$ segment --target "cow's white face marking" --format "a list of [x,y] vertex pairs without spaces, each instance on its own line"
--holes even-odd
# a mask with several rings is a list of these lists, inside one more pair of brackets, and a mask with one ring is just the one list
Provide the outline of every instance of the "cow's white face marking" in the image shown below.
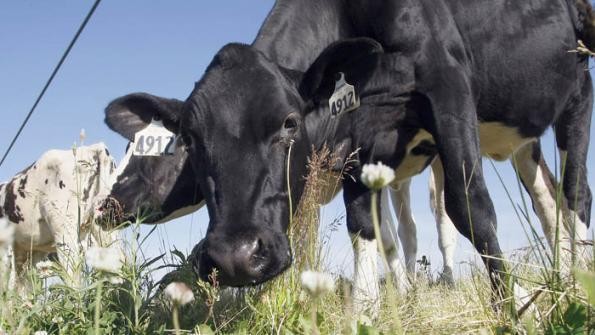
[[503,161],[509,159],[512,154],[519,148],[528,143],[536,140],[536,138],[532,138],[522,137],[516,128],[506,126],[499,122],[487,122],[479,124],[479,135],[481,151],[482,155],[487,156],[498,161]]
[[201,202],[195,205],[184,207],[176,210],[164,218],[160,219],[159,221],[151,222],[153,224],[165,223],[176,218],[178,218],[194,212],[203,207],[205,203],[206,202],[202,201]]

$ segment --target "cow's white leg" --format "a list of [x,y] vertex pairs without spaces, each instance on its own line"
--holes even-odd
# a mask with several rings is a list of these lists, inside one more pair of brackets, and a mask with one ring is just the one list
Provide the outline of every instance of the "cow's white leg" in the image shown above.
[[81,265],[82,259],[82,248],[80,240],[87,235],[78,224],[78,219],[75,210],[76,204],[70,204],[65,208],[68,208],[67,213],[59,214],[63,211],[53,208],[52,204],[46,205],[46,221],[52,232],[53,237],[59,262],[67,274],[70,278],[71,283],[67,284],[79,285],[80,281],[80,277],[76,270]]
[[417,249],[416,223],[412,214],[410,202],[410,180],[406,180],[401,183],[398,188],[394,189],[390,188],[393,207],[395,210],[398,222],[398,235],[403,247],[404,252],[405,264],[408,274],[411,278],[415,279],[415,273]]
[[454,285],[453,271],[454,265],[454,255],[456,248],[458,232],[456,228],[447,214],[445,206],[444,191],[444,175],[441,161],[438,156],[434,161],[431,166],[429,185],[430,193],[430,205],[436,219],[438,235],[439,246],[443,259],[443,271],[441,275],[441,280],[449,285]]
[[568,211],[565,201],[561,201],[558,205],[556,199],[556,182],[545,162],[541,153],[539,142],[535,142],[522,147],[516,152],[512,162],[514,167],[518,173],[524,186],[531,197],[533,208],[541,223],[544,234],[551,250],[555,250],[557,241],[560,254],[560,268],[563,274],[568,274],[570,269],[571,256],[569,252],[570,248],[570,239],[566,228],[563,223],[565,215],[561,214]]
[[43,251],[32,250],[29,248],[23,248],[15,245],[11,249],[11,272],[9,282],[9,288],[23,294],[30,291],[30,279],[26,276],[29,272],[30,269],[34,269],[37,263],[47,257],[48,253]]
[[[581,268],[586,268],[590,258],[592,257],[592,247],[584,243],[587,239],[587,232],[588,228],[586,220],[583,220],[576,209],[581,208],[577,195],[573,190],[577,189],[579,184],[587,182],[579,179],[583,178],[586,179],[586,172],[585,176],[574,178],[564,176],[564,183],[575,183],[572,187],[564,186],[564,202],[565,206],[562,207],[563,212],[564,226],[566,229],[569,242],[561,246],[568,248],[564,251],[570,255],[565,260],[569,266],[573,264]],[[567,151],[559,149],[561,165],[561,170],[566,173],[566,165],[570,167],[574,164],[567,162]],[[588,205],[582,205],[589,208],[591,204],[590,192],[587,198]],[[585,211],[588,213],[590,208]],[[585,217],[585,213],[581,216]],[[564,260],[561,257],[561,262]]]
[[382,189],[381,200],[381,216],[382,220],[381,229],[381,235],[387,263],[395,278],[395,284],[402,293],[409,285],[409,284],[405,270],[401,260],[398,256],[398,252],[399,246],[397,236],[395,229],[395,223],[390,211],[389,186]]
[[359,315],[366,314],[374,319],[378,314],[380,305],[380,295],[378,277],[378,269],[377,260],[378,254],[377,243],[376,239],[370,240],[357,236],[351,235],[352,242],[354,250],[354,279],[352,296],[353,302],[354,314]]

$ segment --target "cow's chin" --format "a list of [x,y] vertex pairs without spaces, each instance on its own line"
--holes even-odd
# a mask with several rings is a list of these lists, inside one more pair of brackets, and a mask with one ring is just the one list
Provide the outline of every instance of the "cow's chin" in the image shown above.
[[277,257],[268,264],[261,267],[250,275],[237,273],[232,276],[217,269],[211,258],[207,256],[203,249],[204,239],[192,249],[189,259],[195,273],[201,280],[221,286],[230,287],[241,287],[258,285],[266,282],[274,278],[282,273],[289,268],[292,262],[292,257],[290,251],[285,252],[285,257],[281,256]]

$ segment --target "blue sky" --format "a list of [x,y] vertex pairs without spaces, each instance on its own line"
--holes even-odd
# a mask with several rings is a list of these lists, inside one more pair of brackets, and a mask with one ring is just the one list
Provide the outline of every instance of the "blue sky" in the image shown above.
[[[251,43],[273,3],[271,0],[235,1],[230,0],[208,1],[123,1],[105,0],[100,5],[25,129],[5,163],[0,168],[0,181],[5,181],[50,149],[68,149],[77,140],[80,129],[85,128],[87,135],[86,144],[104,141],[118,160],[123,156],[126,141],[103,124],[103,109],[112,99],[128,93],[141,91],[184,100],[218,49],[229,42]],[[0,153],[4,153],[16,131],[93,2],[89,1],[21,1],[0,1],[0,102]],[[203,236],[208,220],[205,209],[161,226],[147,249],[148,254],[155,255],[174,246],[183,251],[189,251]],[[414,179],[412,191],[413,212],[418,222],[419,254],[429,255],[435,270],[441,265],[434,220],[429,210],[426,172]],[[503,188],[489,162],[484,162],[488,185],[498,213],[500,241],[504,251],[526,245],[523,231]],[[352,257],[344,223],[332,236],[329,261],[333,269],[341,268],[349,272]],[[521,197],[509,162],[495,164],[515,202],[520,203]],[[345,214],[341,200],[336,198],[323,212],[323,221],[328,223]],[[554,144],[549,130],[542,143],[549,162],[553,168]],[[460,238],[457,260],[465,260],[473,255],[468,243]],[[594,185],[595,160],[591,149],[588,164],[590,185]]]

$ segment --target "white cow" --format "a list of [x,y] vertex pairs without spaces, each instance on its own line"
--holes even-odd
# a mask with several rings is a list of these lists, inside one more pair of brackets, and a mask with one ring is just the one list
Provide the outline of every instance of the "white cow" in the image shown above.
[[94,209],[98,200],[104,198],[109,192],[115,170],[115,164],[106,147],[103,143],[67,150],[51,150],[45,153],[33,164],[15,176],[8,182],[0,185],[0,220],[8,220],[9,224],[14,226],[14,239],[12,243],[12,266],[17,277],[21,274],[26,265],[35,264],[52,253],[57,252],[60,263],[70,271],[78,255],[91,244],[101,243],[111,240],[113,234],[104,232],[93,223]]

